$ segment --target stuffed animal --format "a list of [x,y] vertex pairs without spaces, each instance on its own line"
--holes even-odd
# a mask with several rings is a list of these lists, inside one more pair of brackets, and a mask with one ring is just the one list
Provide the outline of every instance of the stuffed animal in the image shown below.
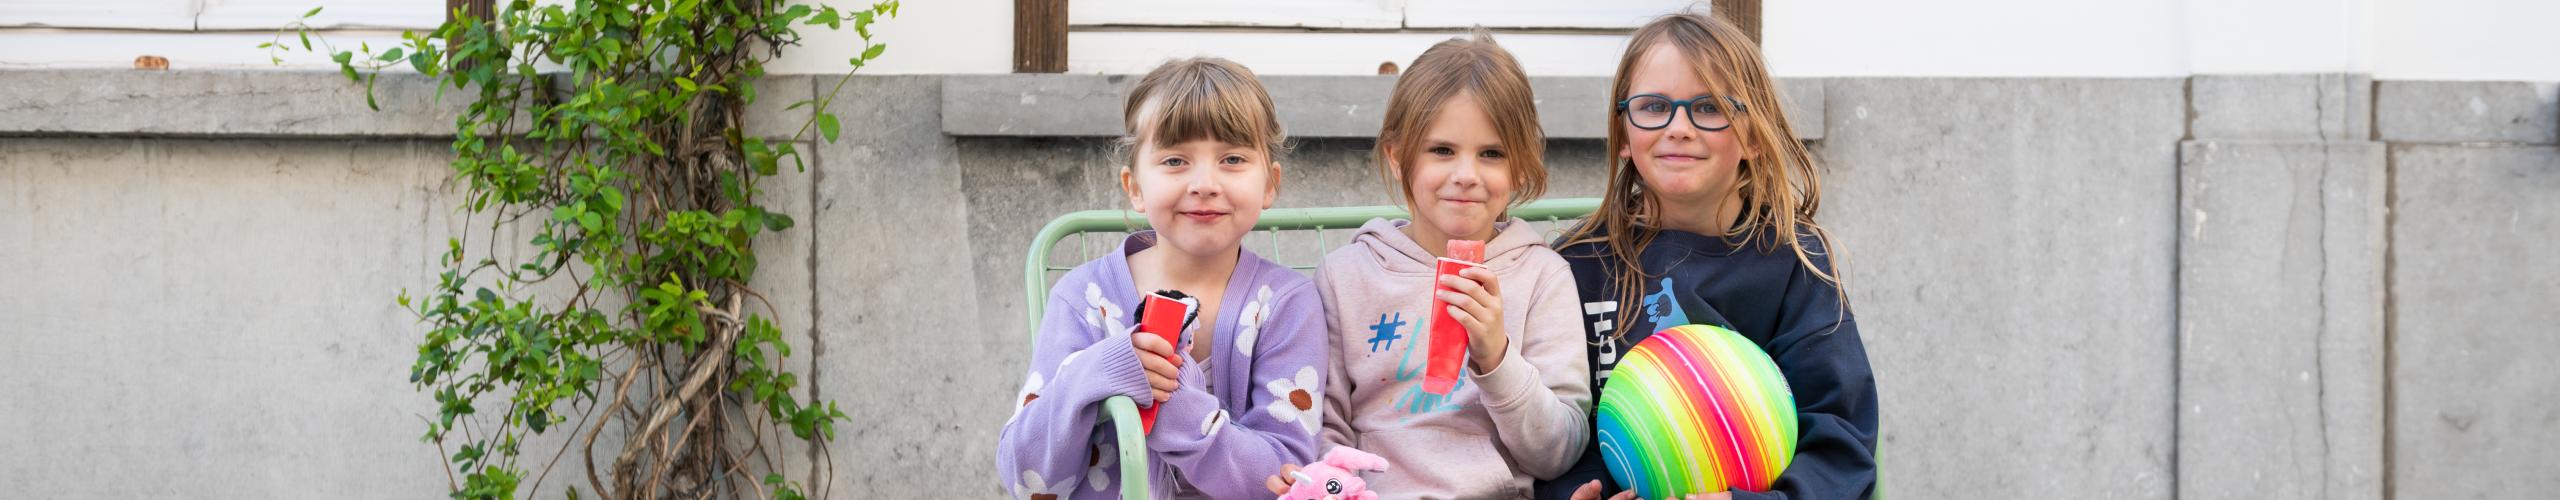
[[1348,447],[1337,446],[1326,453],[1322,460],[1292,473],[1294,482],[1286,494],[1280,496],[1278,500],[1376,500],[1379,494],[1367,490],[1365,481],[1357,475],[1359,471],[1388,471],[1389,465],[1385,459],[1366,452]]

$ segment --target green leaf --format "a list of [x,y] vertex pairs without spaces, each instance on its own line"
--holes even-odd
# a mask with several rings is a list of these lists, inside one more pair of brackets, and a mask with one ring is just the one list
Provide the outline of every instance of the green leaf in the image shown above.
[[885,51],[887,47],[886,43],[872,45],[863,52],[862,57],[863,60],[868,61],[879,58]]
[[840,126],[837,117],[830,113],[817,113],[816,118],[818,125],[823,136],[828,142],[834,142],[839,138]]
[[399,47],[391,47],[381,54],[377,59],[381,61],[396,61],[401,59],[405,54],[404,50]]
[[763,216],[764,226],[767,231],[773,231],[777,232],[788,229],[793,226],[794,222],[789,216],[779,213],[772,213],[768,212]]
[[306,12],[302,17],[307,19],[321,13],[325,6],[315,7]]
[[699,85],[691,79],[679,76],[674,78],[675,83],[684,90],[688,92],[699,92]]

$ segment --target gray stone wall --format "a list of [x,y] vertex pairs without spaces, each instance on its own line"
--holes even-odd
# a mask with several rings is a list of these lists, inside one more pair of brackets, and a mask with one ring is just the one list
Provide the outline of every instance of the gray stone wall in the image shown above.
[[[2236,498],[2535,497],[2560,488],[2548,465],[2560,456],[2560,372],[2544,362],[2560,353],[2560,196],[2560,97],[2548,83],[2372,81],[2360,75],[2259,75],[2145,79],[1828,78],[1783,80],[1789,114],[1826,167],[1824,221],[1845,246],[1851,291],[1883,393],[1887,485],[1900,498]],[[419,80],[385,79],[385,111],[372,112],[332,73],[0,70],[0,283],[0,450],[0,488],[33,498],[433,496],[444,483],[437,450],[416,440],[432,402],[404,382],[419,329],[391,297],[428,284],[443,238],[469,227],[451,212],[442,135],[455,107]],[[837,498],[999,497],[991,450],[1029,356],[1020,273],[1028,238],[1046,219],[1067,211],[1117,206],[1116,108],[1125,77],[997,75],[854,77],[834,109],[848,125],[842,142],[809,144],[811,168],[772,180],[767,198],[802,224],[763,242],[760,277],[817,396],[837,400],[853,418],[819,458],[833,460]],[[1286,160],[1281,207],[1383,204],[1390,200],[1367,159],[1387,78],[1270,77],[1298,146]],[[1554,197],[1592,196],[1602,181],[1602,78],[1540,79]],[[754,133],[787,140],[795,112],[780,109],[835,79],[792,75],[768,80]],[[1322,246],[1299,243],[1275,252],[1283,261],[1310,262]]]

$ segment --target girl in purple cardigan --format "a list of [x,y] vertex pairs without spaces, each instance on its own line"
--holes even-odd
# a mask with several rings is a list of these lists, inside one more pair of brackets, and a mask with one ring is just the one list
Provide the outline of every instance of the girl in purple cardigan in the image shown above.
[[[1017,498],[1115,498],[1123,487],[1145,487],[1156,497],[1265,497],[1264,476],[1284,464],[1314,460],[1320,431],[1326,344],[1322,306],[1309,278],[1243,250],[1241,242],[1276,195],[1281,171],[1273,156],[1284,142],[1269,96],[1250,70],[1223,59],[1183,59],[1163,64],[1140,80],[1125,105],[1126,146],[1135,156],[1119,175],[1127,202],[1156,229],[1130,234],[1114,252],[1079,266],[1060,279],[1051,292],[1018,408],[1000,435],[997,476]],[[1156,425],[1147,439],[1151,485],[1114,484],[1120,467],[1110,429],[1099,422],[1101,401],[1119,394],[1158,411]],[[1153,335],[1133,335],[1141,291],[1180,290],[1201,301],[1198,321],[1176,346]]]

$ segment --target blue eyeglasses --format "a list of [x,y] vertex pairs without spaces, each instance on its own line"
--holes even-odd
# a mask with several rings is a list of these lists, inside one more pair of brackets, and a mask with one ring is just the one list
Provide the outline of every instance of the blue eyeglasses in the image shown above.
[[1643,130],[1658,130],[1669,126],[1675,115],[1681,110],[1686,109],[1692,125],[1704,131],[1720,131],[1730,128],[1731,122],[1727,109],[1734,113],[1744,112],[1745,106],[1736,99],[1729,96],[1702,95],[1688,100],[1674,100],[1659,94],[1641,94],[1627,98],[1617,103],[1617,110],[1625,113],[1629,124]]

